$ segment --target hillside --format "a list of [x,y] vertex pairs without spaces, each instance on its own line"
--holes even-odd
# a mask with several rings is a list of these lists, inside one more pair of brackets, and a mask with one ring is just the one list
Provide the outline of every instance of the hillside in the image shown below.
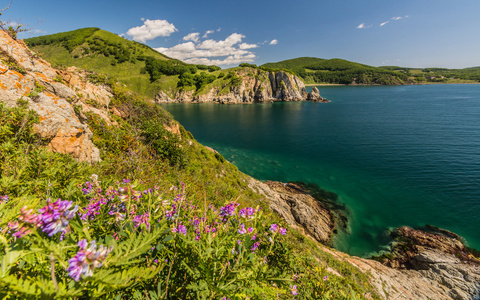
[[431,83],[473,83],[480,82],[480,71],[479,67],[460,69],[430,68],[410,68],[395,66],[389,66],[375,67],[357,63],[341,59],[325,59],[310,57],[302,57],[274,63],[267,63],[261,66],[269,68],[280,68],[290,70],[303,79],[308,84],[321,84],[325,83],[330,84],[368,84],[391,85]]
[[261,66],[272,68],[285,68],[290,70],[303,79],[307,83],[311,84],[315,83],[346,84],[368,84],[391,85],[398,85],[410,83],[408,77],[401,73],[379,68],[339,59],[324,59],[309,57],[302,57],[300,58],[292,59],[274,63],[268,63]]
[[348,256],[329,247],[335,227],[335,212],[329,210],[331,193],[308,190],[299,184],[258,181],[242,173],[218,153],[201,145],[161,107],[143,99],[121,84],[75,68],[60,71],[37,57],[21,42],[0,31],[0,262],[0,297],[12,299],[223,299],[330,299],[467,299],[479,291],[480,270],[474,268],[477,260],[453,233],[427,233],[405,228],[394,233],[398,236],[397,252],[378,258],[381,262]]
[[[169,58],[145,45],[122,38],[112,33],[96,28],[84,28],[73,31],[33,38],[24,41],[44,59],[56,66],[62,68],[74,66],[86,70],[105,75],[121,82],[140,95],[162,102],[206,102],[229,103],[246,103],[266,101],[291,101],[306,100],[307,96],[305,88],[301,80],[279,69],[268,69],[246,64],[239,67],[223,70],[216,66],[210,66],[186,64],[178,60]],[[320,101],[326,101],[318,96],[308,98]]]
[[384,66],[380,68],[397,72],[404,74],[416,82],[421,83],[426,83],[424,82],[433,83],[476,83],[480,82],[480,67],[475,67],[460,69],[434,68],[410,68],[395,66]]

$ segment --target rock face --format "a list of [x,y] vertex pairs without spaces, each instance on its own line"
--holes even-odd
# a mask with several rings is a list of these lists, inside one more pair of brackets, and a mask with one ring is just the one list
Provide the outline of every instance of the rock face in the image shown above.
[[[418,279],[413,288],[404,288],[416,297],[411,299],[459,299],[463,300],[480,299],[480,262],[464,245],[458,235],[442,229],[427,225],[425,230],[414,229],[407,227],[396,228],[392,233],[396,240],[392,245],[391,254],[383,256],[380,261],[391,270],[383,271],[387,275],[401,273],[412,279]],[[388,276],[383,275],[383,280]]]
[[[264,183],[251,178],[249,184],[250,188],[263,195],[269,202],[271,209],[283,218],[288,224],[299,229],[312,238],[322,243],[317,245],[323,250],[352,265],[371,277],[370,282],[382,299],[409,299],[413,300],[444,299],[467,300],[480,299],[480,261],[474,257],[463,244],[457,235],[447,231],[434,228],[434,232],[427,232],[406,227],[401,227],[395,230],[393,234],[403,242],[394,244],[392,254],[385,257],[383,261],[355,257],[332,249],[324,244],[331,242],[334,228],[332,214],[326,207],[327,203],[321,203],[309,195],[297,184],[268,181]],[[370,295],[364,295],[368,300]]]
[[295,184],[270,181],[263,183],[252,178],[248,186],[255,191],[264,195],[269,201],[271,209],[285,219],[288,224],[304,230],[308,234],[321,243],[330,243],[333,235],[334,225],[332,214],[318,201],[307,193],[299,186]]
[[[282,71],[272,72],[268,72],[253,68],[246,68],[235,71],[235,75],[241,79],[237,85],[233,86],[226,86],[214,87],[203,93],[198,95],[194,95],[194,91],[180,91],[176,93],[174,99],[170,99],[162,90],[156,97],[156,101],[163,102],[196,103],[212,102],[224,104],[250,103],[259,102],[298,101],[304,101],[308,99],[308,95],[304,84],[301,79],[294,75]],[[311,99],[317,99],[318,97],[312,95]]]
[[308,101],[319,102],[330,102],[325,98],[321,97],[320,93],[317,87],[313,87],[311,92],[308,94],[307,99]]
[[43,60],[39,59],[20,41],[13,40],[8,34],[0,30],[0,100],[10,106],[16,106],[19,99],[27,100],[29,108],[35,110],[40,117],[40,123],[36,125],[35,130],[45,139],[49,142],[49,147],[54,151],[69,154],[81,161],[94,162],[100,160],[99,151],[91,141],[92,133],[85,122],[83,112],[91,111],[110,123],[109,117],[98,108],[108,107],[112,95],[106,87],[94,85],[72,69],[65,71],[56,70]]

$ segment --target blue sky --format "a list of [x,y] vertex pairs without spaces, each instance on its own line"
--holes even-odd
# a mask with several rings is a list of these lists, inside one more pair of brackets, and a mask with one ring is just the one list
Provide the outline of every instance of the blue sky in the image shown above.
[[[451,1],[437,0],[366,0],[362,1],[348,0],[316,0],[279,1],[247,0],[238,1],[144,0],[131,1],[117,0],[77,1],[65,0],[61,1],[13,0],[11,7],[2,14],[2,20],[27,24],[33,31],[20,35],[23,38],[72,30],[85,27],[97,27],[144,43],[170,56],[194,63],[216,64],[226,68],[242,62],[260,64],[305,56],[324,58],[340,58],[375,66],[388,65],[398,65],[408,67],[436,67],[459,68],[480,66],[480,0]],[[9,1],[0,0],[0,6],[5,7]]]

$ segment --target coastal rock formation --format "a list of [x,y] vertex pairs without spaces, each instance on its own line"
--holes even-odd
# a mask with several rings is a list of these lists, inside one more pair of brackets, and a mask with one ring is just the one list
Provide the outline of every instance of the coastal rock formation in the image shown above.
[[83,112],[91,111],[108,122],[111,122],[108,116],[98,108],[108,107],[112,95],[107,87],[94,85],[72,69],[61,71],[52,68],[49,63],[36,57],[25,45],[22,41],[13,40],[6,32],[0,30],[0,100],[10,106],[15,106],[20,98],[28,102],[29,108],[35,110],[40,117],[40,123],[36,125],[35,129],[41,137],[49,141],[49,146],[51,150],[63,153],[70,154],[81,161],[94,162],[100,160],[99,150],[91,143],[92,132],[85,123]]
[[[249,184],[250,188],[263,195],[269,202],[271,209],[284,219],[288,224],[299,229],[312,238],[322,243],[318,245],[321,249],[354,266],[371,277],[370,282],[382,299],[446,299],[463,300],[480,299],[480,261],[471,254],[463,244],[458,236],[448,231],[430,227],[436,232],[428,232],[405,227],[398,228],[393,233],[402,243],[394,242],[391,255],[384,255],[382,259],[370,259],[355,257],[330,248],[324,244],[330,242],[334,231],[334,219],[331,212],[326,208],[326,203],[322,203],[306,193],[302,187],[296,184],[268,181],[264,183],[251,178]],[[368,299],[369,295],[363,295]]]
[[318,201],[307,193],[298,185],[291,183],[284,183],[269,181],[263,183],[252,178],[249,183],[249,187],[255,191],[265,196],[269,201],[271,209],[283,218],[290,225],[301,229],[321,243],[330,243],[333,235],[334,225],[332,214]]
[[313,101],[319,101],[319,96],[307,94],[305,86],[302,80],[296,76],[284,71],[269,72],[253,68],[243,68],[235,71],[235,76],[239,78],[236,84],[230,85],[226,83],[222,86],[205,87],[205,91],[198,93],[191,91],[178,91],[172,99],[162,91],[155,97],[156,102],[163,103],[173,102],[184,103],[198,103],[211,102],[225,104],[289,101],[304,101],[310,98]]
[[320,93],[317,87],[313,87],[311,92],[308,94],[307,99],[308,101],[319,102],[330,102],[325,98],[321,97]]
[[[395,278],[396,284],[400,283],[399,276],[407,275],[404,280],[412,286],[404,285],[404,293],[409,293],[413,296],[407,299],[456,299],[467,300],[480,298],[480,262],[462,242],[460,237],[452,232],[426,225],[425,230],[414,229],[407,227],[401,227],[394,230],[391,235],[395,237],[391,253],[381,256],[379,260],[389,269],[382,268],[378,264],[375,268],[380,271],[382,279]],[[416,279],[419,280],[414,285],[411,281]]]

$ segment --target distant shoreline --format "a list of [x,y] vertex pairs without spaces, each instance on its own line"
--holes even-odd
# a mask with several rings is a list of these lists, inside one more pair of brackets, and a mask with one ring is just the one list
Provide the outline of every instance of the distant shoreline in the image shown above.
[[[400,86],[398,85],[389,85],[369,84],[333,84],[323,83],[321,84],[305,84],[305,86],[310,86],[308,87],[317,86]],[[407,85],[426,85],[445,84],[480,84],[480,82],[449,82],[451,83],[445,82],[426,82],[428,83],[408,84],[404,84]]]

